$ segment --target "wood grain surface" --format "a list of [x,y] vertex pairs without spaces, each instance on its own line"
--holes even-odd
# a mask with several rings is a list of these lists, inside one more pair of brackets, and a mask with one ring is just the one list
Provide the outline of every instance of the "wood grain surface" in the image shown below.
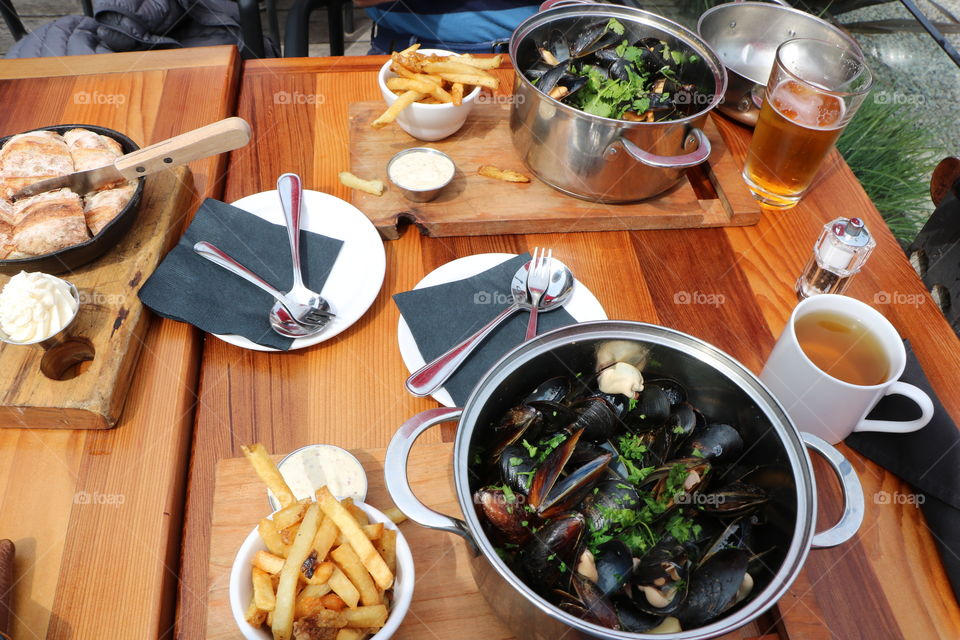
[[[137,291],[178,238],[184,211],[189,208],[193,198],[191,175],[187,167],[180,167],[148,178],[134,226],[118,245],[100,258],[71,272],[68,279],[79,290],[81,303],[77,316],[67,331],[69,339],[48,351],[0,344],[0,370],[11,372],[12,380],[8,387],[0,391],[0,428],[23,428],[105,429],[114,427],[120,415],[151,316],[137,296]],[[0,287],[10,280],[9,276],[0,276]],[[73,367],[77,358],[90,358]]]
[[[750,194],[711,117],[703,126],[712,146],[710,161],[686,173],[678,184],[657,197],[634,204],[606,205],[570,197],[534,178],[528,183],[511,183],[480,176],[477,172],[481,166],[490,165],[531,175],[511,142],[509,105],[489,101],[476,103],[462,129],[444,140],[426,143],[414,139],[395,124],[377,130],[369,125],[384,109],[383,100],[350,104],[350,170],[365,179],[382,179],[387,188],[380,197],[358,190],[351,191],[351,202],[368,216],[385,239],[397,239],[402,225],[413,224],[424,234],[434,237],[552,232],[558,230],[595,231],[707,227],[756,224],[760,216],[760,207]],[[412,203],[387,179],[386,166],[395,153],[413,146],[427,146],[447,153],[458,166],[452,182],[431,202]]]
[[[960,396],[952,391],[960,375],[960,345],[852,173],[835,151],[831,153],[809,196],[792,212],[765,212],[755,227],[429,238],[411,232],[386,245],[388,270],[381,293],[361,322],[333,339],[307,350],[282,354],[250,353],[210,338],[205,347],[187,507],[178,620],[179,638],[200,638],[205,632],[210,528],[217,461],[240,456],[239,444],[261,441],[276,455],[309,443],[331,443],[350,448],[383,447],[398,426],[417,412],[437,406],[432,400],[412,398],[402,387],[407,374],[395,343],[399,314],[389,295],[411,289],[426,273],[455,258],[483,252],[517,252],[549,246],[599,298],[610,318],[646,321],[669,326],[708,340],[758,373],[796,301],[793,286],[824,223],[839,215],[860,215],[875,234],[879,245],[848,293],[878,308],[911,342],[928,376],[954,419],[960,418]],[[960,637],[960,614],[920,510],[911,505],[881,504],[874,497],[881,491],[911,491],[895,477],[841,445],[861,477],[867,502],[864,526],[854,541],[831,550],[813,550],[792,589],[754,630],[759,635],[796,640],[835,638],[846,640],[935,640]],[[384,57],[246,62],[237,112],[252,122],[259,140],[249,148],[233,154],[225,195],[228,200],[271,188],[280,172],[298,171],[307,187],[350,198],[336,174],[349,166],[349,104],[378,98],[375,74]],[[839,514],[838,491],[817,460],[821,528]],[[742,163],[751,133],[737,124],[717,120],[733,156]],[[424,436],[425,444],[453,438],[454,426]],[[294,103],[277,103],[278,91],[315,97]],[[446,461],[437,461],[435,474],[450,474]],[[498,71],[508,87],[509,68]]]
[[[32,428],[0,430],[0,536],[16,542],[13,637],[23,640],[42,638],[151,638],[168,636],[171,630],[187,465],[200,351],[196,333],[185,325],[152,319],[144,337],[139,364],[132,370],[126,405],[116,429],[99,431],[40,430]],[[234,47],[192,49],[187,57],[166,52],[0,61],[0,136],[59,123],[85,123],[109,127],[125,133],[142,146],[231,115],[239,66]],[[191,216],[200,198],[218,195],[226,156],[190,163],[194,181],[192,202],[178,214],[181,225]]]

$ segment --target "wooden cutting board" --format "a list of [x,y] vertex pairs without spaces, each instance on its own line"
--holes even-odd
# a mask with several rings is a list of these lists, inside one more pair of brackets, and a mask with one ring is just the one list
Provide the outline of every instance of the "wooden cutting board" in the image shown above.
[[[393,637],[397,640],[423,640],[429,638],[468,640],[507,640],[513,638],[492,613],[474,583],[469,566],[469,554],[463,541],[457,536],[424,528],[406,521],[400,528],[412,550],[416,575],[415,590],[411,607],[401,627]],[[219,460],[216,470],[211,522],[206,634],[208,640],[233,640],[240,636],[229,606],[229,574],[236,554],[245,538],[262,518],[270,512],[265,489],[245,458]],[[461,516],[452,484],[452,443],[415,445],[409,459],[408,476],[415,494],[427,505],[441,512]],[[392,505],[383,483],[383,461],[386,449],[361,449],[351,451],[361,462],[368,475],[369,487],[366,502],[381,510]]]
[[[176,241],[193,194],[192,175],[187,167],[180,167],[147,178],[140,210],[132,228],[117,246],[94,261],[72,272],[59,276],[75,284],[81,294],[81,306],[76,319],[68,330],[70,340],[46,353],[38,348],[0,344],[0,371],[11,376],[0,393],[0,428],[23,427],[76,429],[110,429],[117,423],[150,319],[137,295],[139,288]],[[0,288],[9,280],[9,276],[0,276]]]
[[680,183],[660,196],[637,203],[615,205],[590,202],[563,194],[535,178],[525,184],[514,184],[479,176],[476,169],[486,164],[530,174],[513,147],[509,126],[509,106],[489,102],[476,104],[463,128],[448,139],[422,144],[394,125],[375,130],[369,125],[384,109],[383,102],[363,102],[350,104],[350,171],[363,178],[386,180],[386,165],[395,153],[408,147],[426,145],[448,153],[458,165],[458,172],[451,184],[434,201],[414,204],[389,184],[381,197],[352,189],[350,201],[369,217],[385,239],[397,239],[402,224],[413,223],[426,235],[437,237],[449,236],[652,229],[668,229],[756,225],[762,211],[745,186],[739,168],[710,116],[704,128],[712,146],[711,156],[705,164],[689,169]]

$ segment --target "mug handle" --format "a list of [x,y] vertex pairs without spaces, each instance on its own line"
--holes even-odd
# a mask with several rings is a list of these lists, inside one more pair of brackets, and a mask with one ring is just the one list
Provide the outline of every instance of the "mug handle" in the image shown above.
[[441,423],[457,420],[464,410],[460,408],[438,408],[421,412],[404,423],[396,432],[389,443],[384,462],[384,474],[386,488],[396,506],[411,520],[424,527],[445,531],[462,536],[475,554],[479,553],[476,544],[463,520],[437,512],[427,507],[415,496],[410,485],[407,474],[407,467],[410,450],[420,435],[429,428]]
[[821,438],[803,431],[801,437],[806,445],[824,457],[838,477],[844,500],[844,511],[839,521],[833,526],[823,531],[815,533],[811,541],[811,548],[827,548],[834,547],[850,540],[858,531],[863,521],[865,513],[865,504],[862,486],[856,473],[849,461],[834,447]]
[[854,427],[854,432],[863,432],[867,431],[893,433],[908,433],[921,429],[929,423],[932,417],[934,409],[931,399],[924,391],[913,385],[896,380],[886,391],[885,395],[902,395],[912,400],[920,407],[922,414],[918,419],[902,421],[864,419]]

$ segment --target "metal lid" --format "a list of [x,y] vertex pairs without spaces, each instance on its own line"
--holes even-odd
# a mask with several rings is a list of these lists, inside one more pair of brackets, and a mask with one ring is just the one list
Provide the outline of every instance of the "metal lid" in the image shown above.
[[871,240],[871,236],[862,220],[858,218],[839,218],[832,223],[831,230],[840,242],[851,247],[863,247],[869,244]]

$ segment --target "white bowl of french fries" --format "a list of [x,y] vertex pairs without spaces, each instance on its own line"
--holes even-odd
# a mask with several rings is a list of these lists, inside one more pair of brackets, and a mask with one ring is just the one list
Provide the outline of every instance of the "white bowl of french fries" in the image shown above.
[[378,82],[388,109],[371,124],[375,128],[380,128],[395,121],[405,131],[416,139],[435,142],[449,136],[462,128],[483,86],[492,90],[499,88],[499,80],[488,70],[498,68],[502,60],[501,55],[483,58],[436,49],[418,49],[418,44],[399,52],[394,52],[378,73]]
[[414,591],[414,565],[409,546],[394,522],[386,515],[370,505],[335,498],[325,486],[318,489],[314,500],[296,501],[268,456],[260,456],[270,462],[271,469],[252,461],[259,474],[280,501],[282,508],[260,521],[239,549],[230,574],[229,597],[233,616],[244,637],[250,640],[294,640],[301,637],[328,637],[332,640],[386,640],[394,634],[408,611]]

